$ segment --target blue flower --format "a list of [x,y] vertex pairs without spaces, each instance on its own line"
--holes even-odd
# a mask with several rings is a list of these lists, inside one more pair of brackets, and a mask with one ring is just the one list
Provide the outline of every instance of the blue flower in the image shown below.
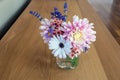
[[63,14],[57,10],[59,9],[55,8],[54,7],[54,12],[51,12],[51,18],[57,18],[61,20],[66,21],[66,16],[65,15],[61,15]]
[[52,36],[54,37],[50,39],[52,40],[50,40],[48,46],[49,44],[49,49],[53,50],[52,53],[55,57],[64,58],[68,57],[66,56],[70,54],[72,46],[70,41],[69,40],[65,40],[62,36],[62,35],[59,36]]

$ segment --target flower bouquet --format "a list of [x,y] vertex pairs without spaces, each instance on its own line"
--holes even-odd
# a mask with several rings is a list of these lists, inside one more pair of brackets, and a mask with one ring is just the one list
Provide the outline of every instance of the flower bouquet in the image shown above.
[[49,20],[45,18],[44,18],[38,13],[34,11],[30,11],[30,14],[34,15],[36,17],[40,20],[41,24],[42,24],[39,29],[43,31],[40,33],[44,40],[44,42],[48,44],[50,50],[52,50],[52,53],[56,58],[58,66],[62,68],[67,68],[74,69],[78,64],[78,56],[82,53],[86,53],[90,47],[90,44],[96,40],[96,35],[95,37],[96,31],[93,30],[93,27],[94,29],[93,23],[89,23],[89,20],[86,18],[80,19],[77,15],[73,16],[73,22],[66,22],[68,10],[68,6],[66,2],[65,1],[64,8],[64,14],[63,14],[56,8],[55,7],[53,12],[51,12],[51,19]]

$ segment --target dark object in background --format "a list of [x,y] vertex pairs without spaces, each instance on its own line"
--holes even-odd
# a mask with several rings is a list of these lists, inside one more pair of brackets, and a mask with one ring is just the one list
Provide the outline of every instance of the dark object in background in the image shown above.
[[29,4],[31,0],[26,0],[26,1],[21,8],[20,7],[18,11],[17,9],[17,12],[12,16],[11,16],[9,20],[8,19],[4,25],[3,24],[1,29],[0,27],[0,41],[2,38],[13,24],[24,10],[28,5]]

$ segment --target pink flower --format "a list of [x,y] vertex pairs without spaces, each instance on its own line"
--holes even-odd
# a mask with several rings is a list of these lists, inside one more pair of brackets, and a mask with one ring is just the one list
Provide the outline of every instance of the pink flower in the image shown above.
[[69,55],[69,56],[72,60],[74,57],[79,57],[77,56],[81,54],[81,52],[77,47],[73,47],[72,46],[71,51]]
[[74,46],[78,47],[81,51],[82,52],[83,52],[85,48],[90,48],[89,43],[90,45],[92,41],[93,43],[96,39],[96,35],[95,37],[96,31],[93,30],[94,26],[93,27],[93,23],[89,23],[88,19],[84,18],[85,19],[79,19],[79,17],[75,15],[74,17],[73,15],[73,22],[71,23],[72,22],[68,22],[68,24],[63,24],[66,31],[64,36],[68,38],[73,44]]
[[49,20],[45,18],[45,20],[44,18],[41,22],[42,26],[39,27],[40,30],[47,30],[48,29],[50,25],[50,21]]
[[47,19],[43,19],[41,22],[42,26],[39,27],[40,31],[41,30],[43,31],[40,33],[43,38],[45,43],[48,43],[53,36],[55,35],[55,36],[59,35],[63,35],[65,30],[62,25],[63,21],[56,18],[51,19],[50,21]]
[[53,33],[53,29],[48,27],[50,27],[50,21],[49,20],[45,18],[45,19],[42,20],[41,23],[43,25],[38,28],[43,31],[40,33],[43,38],[45,43],[48,43],[50,39],[51,38],[52,38]]

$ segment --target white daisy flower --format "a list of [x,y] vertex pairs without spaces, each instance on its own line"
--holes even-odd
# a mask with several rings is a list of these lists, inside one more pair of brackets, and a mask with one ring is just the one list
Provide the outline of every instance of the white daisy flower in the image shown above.
[[52,36],[54,37],[50,39],[52,40],[50,40],[48,46],[49,44],[49,49],[53,50],[52,53],[55,57],[64,58],[68,57],[66,56],[70,54],[72,46],[70,41],[69,40],[65,40],[62,35],[58,36]]

